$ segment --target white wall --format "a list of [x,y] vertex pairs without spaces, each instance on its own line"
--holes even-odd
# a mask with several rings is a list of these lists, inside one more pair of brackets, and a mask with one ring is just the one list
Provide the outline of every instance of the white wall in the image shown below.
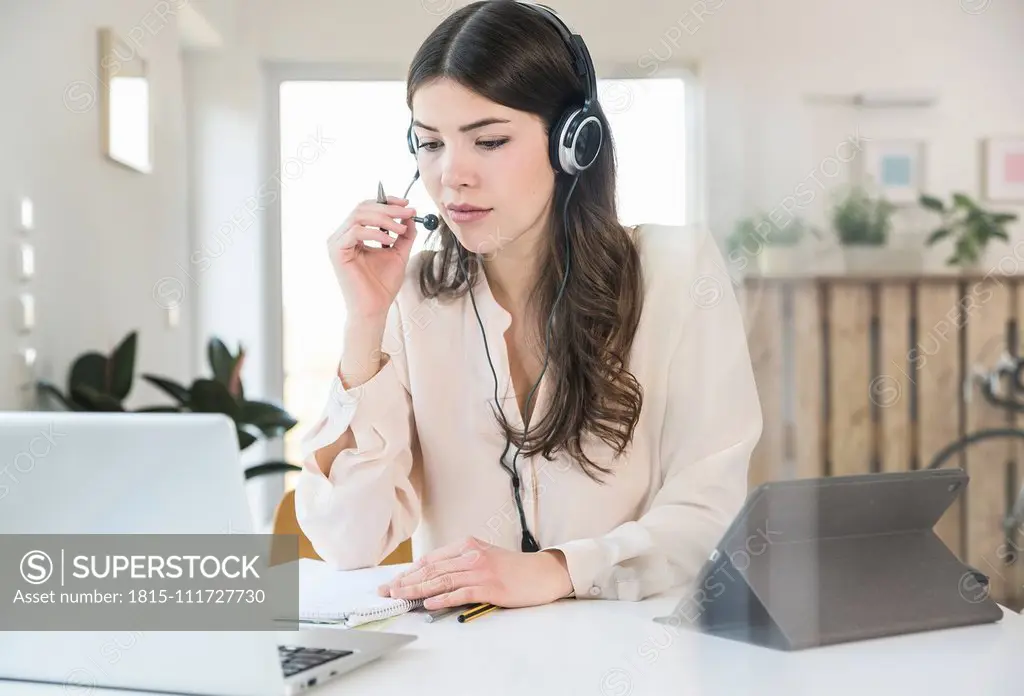
[[262,122],[264,116],[262,75],[257,57],[238,46],[207,61],[203,54],[187,54],[185,64],[187,107],[191,228],[188,261],[176,274],[191,293],[199,342],[197,358],[205,364],[205,340],[216,334],[234,348],[239,342],[246,346],[247,354],[243,376],[248,392],[263,393],[266,357],[262,318],[271,299],[266,293],[266,264],[263,214],[272,201],[264,193],[268,176],[263,173],[268,138]]
[[[193,372],[191,313],[185,311],[177,328],[168,328],[163,310],[153,298],[154,285],[186,259],[187,248],[184,110],[178,37],[173,15],[155,16],[153,0],[17,0],[0,2],[0,66],[4,75],[0,128],[0,234],[4,235],[0,281],[0,409],[20,408],[14,357],[19,347],[32,344],[39,352],[39,376],[64,386],[71,359],[88,350],[108,351],[132,328],[140,331],[137,369],[186,380]],[[152,82],[154,172],[144,176],[107,161],[100,153],[96,31],[102,25],[137,39],[133,49],[149,60]],[[15,278],[15,204],[20,195],[29,195],[35,202],[36,279],[30,285],[36,297],[38,327],[28,339],[15,334],[14,298],[20,285]],[[142,384],[129,396],[129,405],[158,401],[160,393]]]

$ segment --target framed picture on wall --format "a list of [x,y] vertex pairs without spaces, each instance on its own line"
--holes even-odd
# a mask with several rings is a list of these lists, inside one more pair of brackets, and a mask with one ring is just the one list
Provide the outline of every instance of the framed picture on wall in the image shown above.
[[1024,136],[1013,138],[990,138],[983,141],[983,166],[982,195],[984,199],[995,202],[1018,203],[1024,202]]
[[862,174],[866,185],[893,203],[900,204],[916,203],[923,189],[924,157],[924,142],[915,140],[873,140],[865,143]]
[[102,151],[110,160],[135,171],[147,173],[152,172],[152,130],[150,102],[150,82],[148,61],[139,55],[131,45],[109,28],[100,28],[98,32],[100,51],[99,69],[101,140]]

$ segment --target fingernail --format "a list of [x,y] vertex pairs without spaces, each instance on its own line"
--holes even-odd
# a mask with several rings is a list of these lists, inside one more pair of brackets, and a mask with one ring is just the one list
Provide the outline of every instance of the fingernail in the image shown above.
[[383,596],[389,596],[389,586],[385,584],[378,587],[378,593],[382,595]]

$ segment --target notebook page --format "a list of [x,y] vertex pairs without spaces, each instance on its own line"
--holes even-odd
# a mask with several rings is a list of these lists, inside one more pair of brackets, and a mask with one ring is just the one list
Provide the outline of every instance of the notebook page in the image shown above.
[[348,613],[389,607],[403,602],[392,598],[378,596],[377,588],[410,567],[412,564],[391,565],[347,571],[335,571],[326,562],[303,558],[299,560],[300,618],[316,620],[342,620]]

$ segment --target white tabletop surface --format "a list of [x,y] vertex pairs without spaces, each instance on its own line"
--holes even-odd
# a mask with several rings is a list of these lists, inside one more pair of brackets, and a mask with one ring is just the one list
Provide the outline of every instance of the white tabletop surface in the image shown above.
[[[998,623],[863,641],[793,652],[767,649],[654,622],[653,617],[669,614],[678,602],[675,593],[635,603],[599,600],[566,600],[540,607],[497,611],[462,625],[453,616],[430,624],[416,611],[367,628],[335,630],[382,630],[416,634],[419,639],[314,691],[315,696],[358,694],[417,696],[460,694],[592,694],[596,696],[735,695],[746,694],[792,696],[898,696],[919,693],[931,696],[977,694],[989,696],[1020,696],[1024,690],[1024,617],[1004,609],[1004,619]],[[65,693],[61,687],[0,681],[0,696],[54,696]],[[135,692],[94,689],[89,696],[127,696]]]

